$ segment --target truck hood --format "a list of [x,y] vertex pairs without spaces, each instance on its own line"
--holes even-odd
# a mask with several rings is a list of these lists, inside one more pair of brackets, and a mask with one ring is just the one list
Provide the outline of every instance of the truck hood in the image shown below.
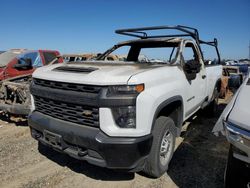
[[250,110],[249,112],[250,102],[249,98],[250,94],[250,85],[245,85],[241,90],[238,95],[233,108],[228,117],[228,121],[244,129],[246,129],[250,131]]
[[112,85],[127,84],[129,80],[133,75],[159,67],[165,66],[167,65],[157,64],[153,65],[147,64],[130,63],[118,62],[119,61],[113,62],[109,62],[100,61],[96,62],[88,62],[70,63],[66,63],[53,65],[42,67],[38,69],[33,73],[33,77],[42,79],[58,81],[64,82],[68,82],[84,84],[101,85]]

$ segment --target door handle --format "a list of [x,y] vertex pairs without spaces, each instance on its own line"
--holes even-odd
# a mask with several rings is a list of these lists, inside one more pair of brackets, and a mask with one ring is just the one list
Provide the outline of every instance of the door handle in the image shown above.
[[206,77],[206,75],[202,75],[202,79],[205,79]]

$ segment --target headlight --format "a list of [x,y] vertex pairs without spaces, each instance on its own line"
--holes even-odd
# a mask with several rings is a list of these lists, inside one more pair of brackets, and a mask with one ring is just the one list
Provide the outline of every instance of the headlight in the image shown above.
[[250,146],[250,132],[246,130],[242,129],[230,122],[224,122],[225,130],[226,128],[226,133],[230,139],[234,139],[233,140],[242,144],[244,144]]
[[113,116],[117,125],[122,128],[136,128],[136,107],[134,106],[129,106],[125,107],[121,107],[113,108],[112,110]]
[[[115,121],[118,127],[119,126],[121,128],[136,128],[136,108],[135,104],[131,104],[130,106],[123,106],[113,107],[112,109],[112,113]],[[143,91],[144,89],[144,84],[140,84],[136,85],[125,85],[109,86],[107,94],[108,97],[122,99],[122,97],[128,97],[134,99],[136,99],[137,95]]]
[[127,85],[113,86],[109,86],[108,90],[108,94],[109,96],[116,95],[137,94],[141,93],[144,89],[144,84],[141,84],[137,85]]

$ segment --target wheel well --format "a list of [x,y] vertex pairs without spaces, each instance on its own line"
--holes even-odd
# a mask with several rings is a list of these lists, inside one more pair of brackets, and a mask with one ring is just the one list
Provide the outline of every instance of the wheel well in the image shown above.
[[162,108],[161,109],[157,115],[156,118],[160,117],[161,116],[165,116],[170,117],[175,123],[176,128],[177,126],[177,136],[181,135],[180,134],[183,121],[183,110],[182,101],[176,100],[178,101],[174,101],[169,104],[168,104]]
[[221,88],[221,79],[218,79],[215,85],[216,87],[217,85],[217,91],[220,92]]

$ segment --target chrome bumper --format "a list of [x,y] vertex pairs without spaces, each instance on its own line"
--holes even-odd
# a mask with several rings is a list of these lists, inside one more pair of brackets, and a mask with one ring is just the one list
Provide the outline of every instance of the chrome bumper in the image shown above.
[[240,128],[229,122],[224,122],[225,132],[226,132],[226,136],[229,142],[242,152],[234,152],[234,157],[243,161],[250,164],[250,131],[245,130]]

